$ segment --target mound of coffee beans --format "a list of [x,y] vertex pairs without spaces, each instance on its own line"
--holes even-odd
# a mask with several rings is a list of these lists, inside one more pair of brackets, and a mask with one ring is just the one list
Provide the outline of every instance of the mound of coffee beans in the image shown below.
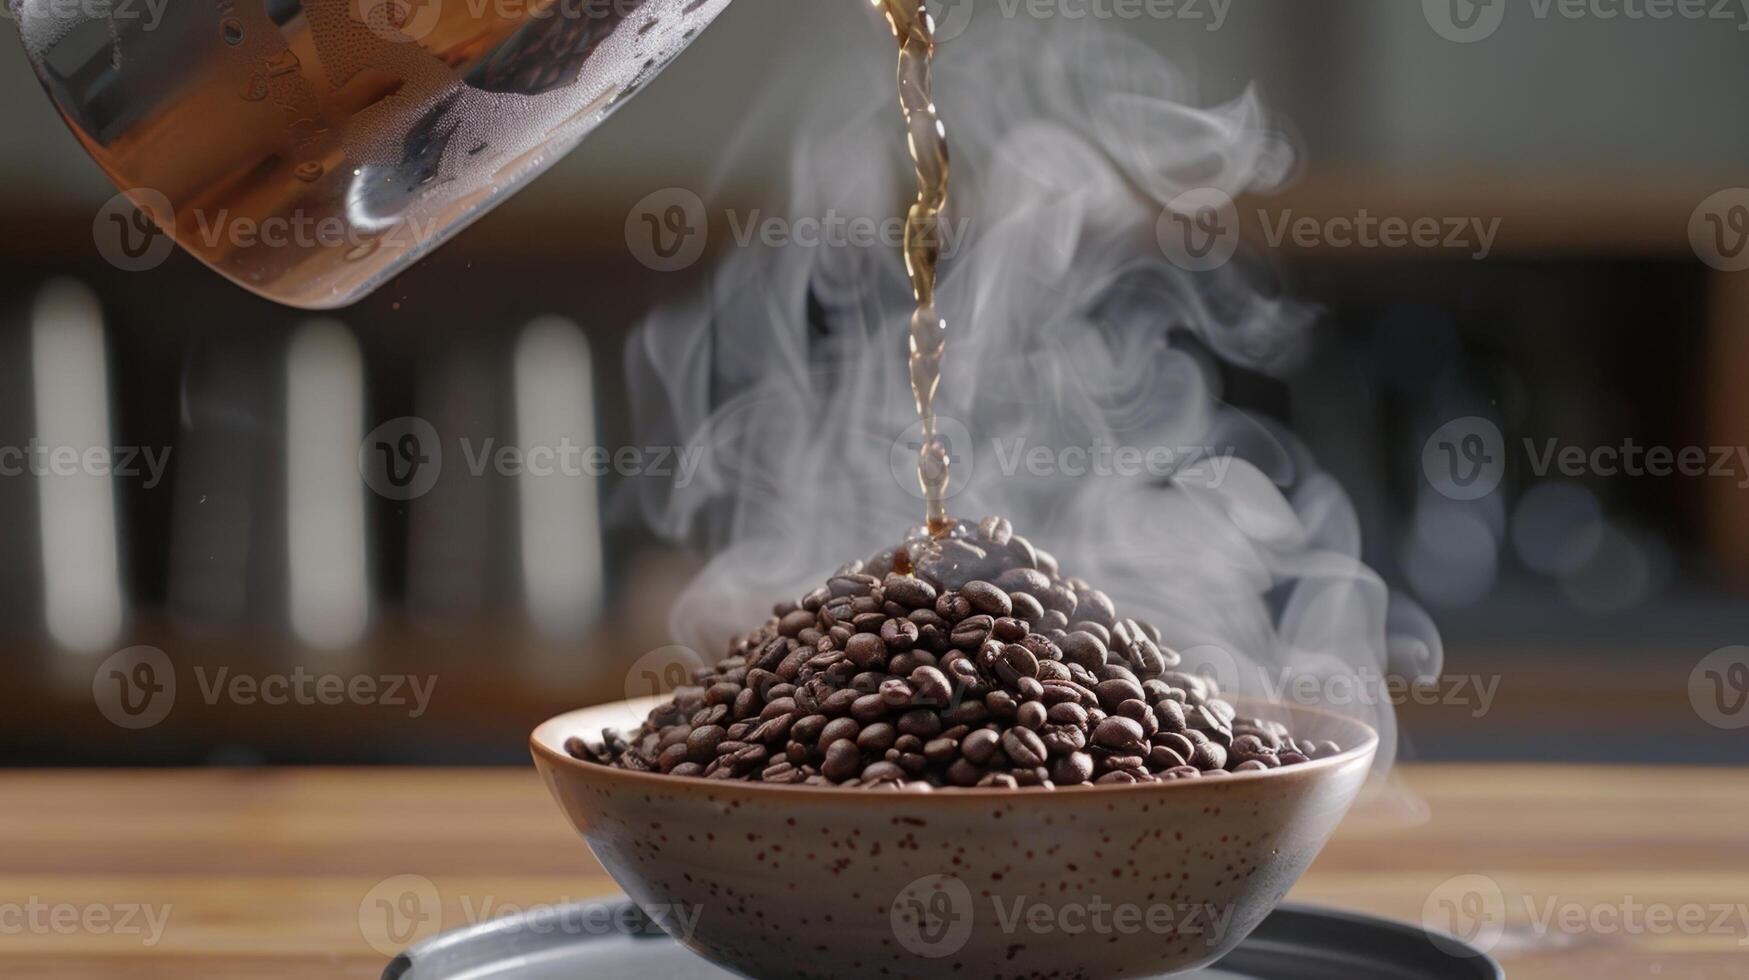
[[1337,745],[1296,739],[1278,722],[1239,717],[1208,678],[1179,670],[1180,658],[1151,623],[1122,617],[1108,596],[1080,579],[1061,576],[1054,558],[1014,533],[1007,519],[990,517],[975,525],[962,522],[943,539],[919,533],[900,546],[842,567],[823,585],[794,602],[779,603],[767,623],[731,644],[727,657],[677,690],[631,734],[607,729],[599,746],[574,737],[566,748],[578,758],[633,770],[718,779],[922,790],[951,787],[1044,787],[1151,782],[1278,768],[1337,753]]

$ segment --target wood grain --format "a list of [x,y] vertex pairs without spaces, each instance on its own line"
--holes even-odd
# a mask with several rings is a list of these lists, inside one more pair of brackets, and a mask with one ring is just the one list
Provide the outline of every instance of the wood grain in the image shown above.
[[[616,889],[557,814],[531,770],[265,770],[261,771],[14,772],[0,777],[0,973],[6,978],[207,978],[279,980],[375,978],[385,963],[382,914],[374,900],[404,890],[384,880],[414,874],[434,888],[442,910],[418,926],[421,934],[529,905],[612,894]],[[1497,888],[1507,928],[1496,950],[1515,980],[1749,977],[1749,777],[1727,770],[1548,767],[1406,766],[1352,816],[1292,897],[1419,922],[1425,905],[1478,880]],[[161,915],[162,934],[152,935],[143,912],[121,922],[135,906]],[[1634,911],[1669,906],[1669,921]],[[114,923],[73,921],[84,915],[109,915]]]

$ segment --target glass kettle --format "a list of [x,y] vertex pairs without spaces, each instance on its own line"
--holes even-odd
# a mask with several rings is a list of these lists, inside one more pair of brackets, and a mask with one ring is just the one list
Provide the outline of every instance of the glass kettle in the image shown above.
[[7,0],[39,78],[78,139],[124,193],[96,217],[98,246],[117,266],[143,268],[169,254],[172,239],[233,281],[274,301],[311,310],[349,305],[410,265],[556,162],[669,62],[728,4],[729,0]]

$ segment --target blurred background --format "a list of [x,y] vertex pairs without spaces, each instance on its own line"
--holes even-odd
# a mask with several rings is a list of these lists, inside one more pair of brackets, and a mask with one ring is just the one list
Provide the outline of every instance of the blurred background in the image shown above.
[[[713,208],[755,201],[789,156],[782,121],[809,96],[794,80],[829,71],[841,45],[886,43],[851,0],[737,0],[683,57],[546,176],[360,305],[318,317],[256,299],[180,252],[149,273],[118,270],[93,245],[93,219],[116,192],[65,129],[16,42],[0,38],[0,447],[116,447],[131,473],[33,473],[16,450],[0,464],[0,765],[525,762],[525,732],[549,714],[635,689],[639,657],[666,644],[667,601],[699,565],[698,549],[656,540],[626,504],[642,477],[531,478],[450,460],[418,496],[358,479],[356,447],[399,444],[398,418],[428,419],[451,450],[561,441],[610,448],[631,444],[621,351],[643,312],[696,284],[704,269],[654,273],[627,249],[626,217],[645,196],[668,187],[711,188]],[[1749,660],[1712,652],[1749,641],[1749,274],[1749,194],[1717,196],[1749,184],[1749,129],[1740,124],[1749,78],[1749,12],[1710,7],[1707,17],[1569,16],[1516,2],[1486,38],[1454,42],[1430,6],[1398,0],[1203,0],[1166,17],[1117,17],[1121,29],[1172,55],[1212,105],[1255,82],[1304,147],[1302,169],[1281,193],[1242,207],[1295,218],[1436,218],[1439,240],[1368,246],[1247,226],[1250,247],[1280,268],[1287,289],[1323,309],[1313,354],[1287,379],[1229,378],[1230,398],[1286,421],[1351,492],[1362,519],[1367,561],[1432,612],[1447,641],[1447,695],[1403,704],[1404,757],[1745,762],[1749,749],[1702,710],[1708,683],[1741,713]],[[1442,425],[1487,419],[1501,484],[1475,500],[1434,490],[1423,465]],[[164,650],[174,663],[175,708],[141,731],[101,693],[140,664],[139,645]],[[1597,463],[1628,447],[1701,452],[1704,473]],[[1001,18],[1000,0],[956,0],[948,14]],[[236,677],[309,691],[272,705]],[[1457,248],[1444,235],[1452,221],[1491,232]],[[1540,465],[1548,447],[1583,451],[1582,465]],[[716,164],[730,145],[745,162],[725,177]],[[355,682],[379,686],[371,696],[328,696]],[[1493,694],[1452,693],[1465,678]]]

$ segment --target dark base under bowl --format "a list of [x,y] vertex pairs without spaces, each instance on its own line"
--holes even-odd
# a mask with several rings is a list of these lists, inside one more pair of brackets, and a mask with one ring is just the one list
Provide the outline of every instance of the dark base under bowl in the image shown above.
[[[654,925],[626,909],[622,901],[552,908],[439,935],[399,956],[385,970],[382,980],[575,980],[581,976],[606,980],[719,980],[736,976],[685,950]],[[1443,938],[1439,947],[1418,928],[1364,915],[1289,905],[1277,908],[1247,939],[1215,965],[1180,977],[1211,980],[1504,980],[1504,971],[1487,955],[1454,956],[1455,941]],[[610,931],[602,931],[604,923],[621,924]]]

